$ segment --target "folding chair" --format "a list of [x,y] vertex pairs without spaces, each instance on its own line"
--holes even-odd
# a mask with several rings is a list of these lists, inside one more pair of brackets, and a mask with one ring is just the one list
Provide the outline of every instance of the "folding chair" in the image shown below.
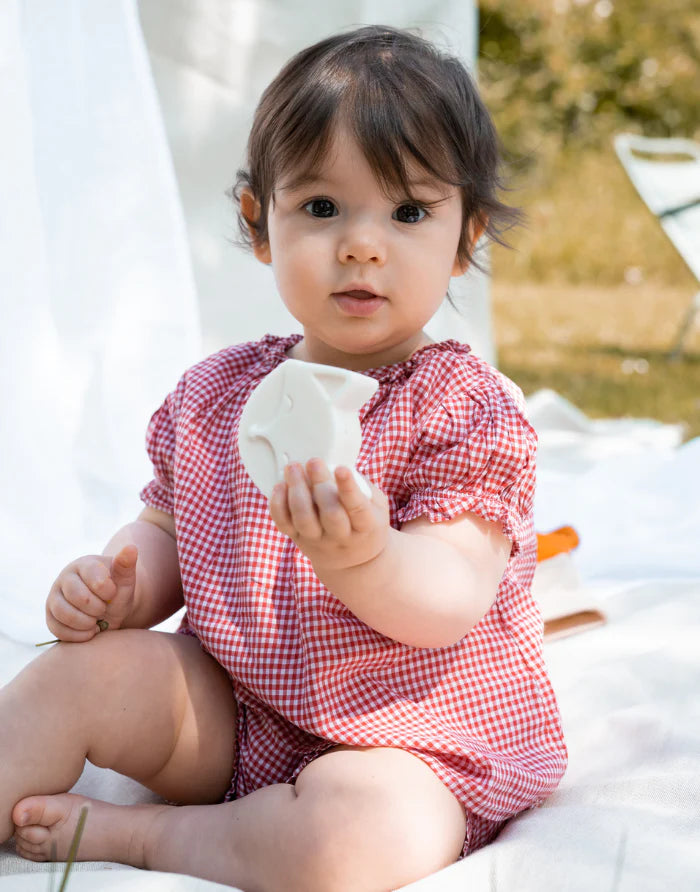
[[[689,139],[673,138],[648,138],[623,132],[614,138],[614,148],[632,183],[692,272],[700,283],[700,144]],[[684,341],[700,308],[700,291],[697,291],[681,324],[669,357],[677,358],[681,355]]]

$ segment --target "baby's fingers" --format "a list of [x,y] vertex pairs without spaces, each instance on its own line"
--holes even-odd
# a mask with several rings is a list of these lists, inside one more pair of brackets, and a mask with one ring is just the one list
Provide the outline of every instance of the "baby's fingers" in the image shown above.
[[273,489],[269,499],[268,507],[272,518],[279,530],[284,534],[292,538],[295,532],[291,519],[287,498],[287,488],[285,483],[278,483]]
[[307,471],[313,499],[323,531],[333,539],[338,540],[345,539],[351,534],[352,530],[347,512],[340,500],[336,483],[324,462],[319,459],[311,459],[307,464]]
[[58,619],[65,622],[71,616],[84,616],[86,622],[91,620],[93,624],[103,615],[107,601],[111,596],[113,585],[107,576],[102,584],[87,580],[92,578],[89,573],[85,579],[81,573],[73,573],[57,580],[52,591],[56,607],[64,612],[67,618],[58,615]]
[[311,490],[301,464],[293,463],[285,467],[285,479],[287,486],[287,506],[292,527],[300,537],[309,540],[315,540],[320,538],[323,532],[314,503]]
[[47,600],[46,618],[47,624],[51,631],[62,640],[75,641],[86,641],[93,637],[97,630],[97,619],[69,602],[60,586],[57,582],[52,589]]
[[111,629],[120,628],[122,623],[132,610],[136,583],[136,568],[138,557],[138,548],[134,545],[126,545],[111,560],[110,570],[112,593],[103,616]]
[[338,497],[349,518],[352,529],[358,532],[366,532],[377,526],[376,506],[361,490],[355,477],[350,469],[346,467],[338,467],[335,471],[335,479],[337,487]]
[[[80,643],[91,640],[100,631],[97,625],[94,621],[88,630],[80,630],[62,623],[52,616],[47,609],[47,625],[53,635],[61,641]],[[46,641],[40,644],[44,644],[55,643]]]

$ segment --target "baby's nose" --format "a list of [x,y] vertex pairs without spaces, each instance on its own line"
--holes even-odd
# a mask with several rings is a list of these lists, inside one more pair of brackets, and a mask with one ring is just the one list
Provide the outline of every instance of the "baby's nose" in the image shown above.
[[386,245],[378,227],[370,223],[360,223],[348,228],[339,245],[338,254],[340,262],[345,263],[351,262],[381,264],[386,261]]

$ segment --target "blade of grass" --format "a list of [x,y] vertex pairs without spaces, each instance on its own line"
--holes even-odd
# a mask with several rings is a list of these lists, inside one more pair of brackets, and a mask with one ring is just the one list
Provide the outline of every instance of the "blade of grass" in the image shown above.
[[[57,643],[60,643],[60,639],[53,639],[51,640],[35,644],[35,647],[41,647]],[[109,623],[104,620],[97,621],[97,625],[102,632],[106,631],[109,627]]]
[[72,866],[76,858],[88,813],[88,809],[85,805],[81,810],[76,829],[71,844],[61,883],[58,892],[64,892]]

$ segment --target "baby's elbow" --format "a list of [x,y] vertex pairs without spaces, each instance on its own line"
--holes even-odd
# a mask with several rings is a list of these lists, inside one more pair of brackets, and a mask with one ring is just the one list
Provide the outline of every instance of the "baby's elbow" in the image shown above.
[[431,617],[415,630],[415,634],[406,637],[411,639],[401,642],[422,649],[434,649],[447,648],[455,645],[462,641],[483,618],[490,609],[492,602],[475,611],[473,604],[458,610],[436,617]]
[[442,643],[434,646],[449,647],[461,641],[476,627],[491,610],[496,600],[498,589],[498,585],[487,586],[482,584],[478,593],[469,596],[463,592],[458,593],[453,604],[453,609],[446,615],[442,624]]

